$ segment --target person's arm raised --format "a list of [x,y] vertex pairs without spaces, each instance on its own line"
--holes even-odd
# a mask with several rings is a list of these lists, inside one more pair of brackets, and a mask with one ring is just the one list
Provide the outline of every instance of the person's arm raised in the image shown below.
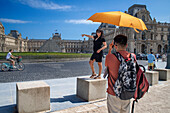
[[82,37],[86,36],[86,37],[94,39],[94,37],[90,35],[82,34]]
[[108,55],[109,53],[110,55],[113,48],[113,44],[114,46],[113,40],[111,44],[109,44],[109,50]]

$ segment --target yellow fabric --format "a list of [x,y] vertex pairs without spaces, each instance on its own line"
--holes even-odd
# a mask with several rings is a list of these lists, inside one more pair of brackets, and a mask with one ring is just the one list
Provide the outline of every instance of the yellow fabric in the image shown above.
[[148,66],[154,66],[154,63],[148,63]]
[[96,13],[89,18],[88,20],[90,20],[94,22],[99,22],[111,24],[122,27],[129,27],[134,28],[135,31],[138,32],[136,29],[143,30],[147,30],[147,28],[143,21],[140,19],[125,13],[118,11],[114,11],[116,12],[106,12]]

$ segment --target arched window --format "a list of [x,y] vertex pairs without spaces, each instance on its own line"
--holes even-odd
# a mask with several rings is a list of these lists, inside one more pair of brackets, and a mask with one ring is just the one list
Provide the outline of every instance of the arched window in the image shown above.
[[161,35],[161,40],[165,40],[163,38],[163,35]]
[[141,47],[141,52],[145,54],[147,49],[147,48],[143,43]]
[[134,52],[136,55],[136,48],[134,48]]
[[153,34],[151,32],[151,40],[153,40]]
[[134,34],[134,39],[136,39],[136,31]]
[[158,45],[158,53],[161,53],[162,46],[160,45]]
[[145,23],[145,16],[143,14],[142,19]]
[[166,44],[164,47],[164,53],[167,53],[168,47]]
[[145,32],[142,32],[142,40],[143,40],[147,39],[145,37]]

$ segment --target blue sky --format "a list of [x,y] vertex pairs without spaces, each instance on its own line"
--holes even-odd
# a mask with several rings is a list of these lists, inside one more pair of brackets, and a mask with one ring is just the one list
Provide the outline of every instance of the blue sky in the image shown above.
[[89,18],[92,15],[97,12],[114,11],[121,11],[123,12],[128,10],[128,8],[134,4],[139,4],[146,5],[148,10],[149,10],[152,18],[155,17],[157,21],[164,22],[170,22],[170,0],[0,0],[0,20],[5,28],[5,34],[8,34],[12,30],[18,30],[21,34],[24,39],[27,35],[29,39],[49,39],[56,30],[61,33],[62,39],[70,39],[68,40],[77,39],[75,40],[83,39],[81,36],[82,33],[90,34],[96,30],[100,24],[98,23],[86,22],[85,20]]

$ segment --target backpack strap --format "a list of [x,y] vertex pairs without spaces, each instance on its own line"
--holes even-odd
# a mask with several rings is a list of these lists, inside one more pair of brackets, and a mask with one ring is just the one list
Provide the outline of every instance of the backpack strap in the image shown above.
[[114,52],[116,53],[113,53],[120,62],[122,63],[123,60],[126,61],[133,59],[136,61],[135,56],[134,58],[134,54],[133,56],[131,52],[129,58],[125,59],[124,58],[119,52]]
[[123,62],[124,58],[119,52],[114,52],[113,54],[115,55],[119,62]]

